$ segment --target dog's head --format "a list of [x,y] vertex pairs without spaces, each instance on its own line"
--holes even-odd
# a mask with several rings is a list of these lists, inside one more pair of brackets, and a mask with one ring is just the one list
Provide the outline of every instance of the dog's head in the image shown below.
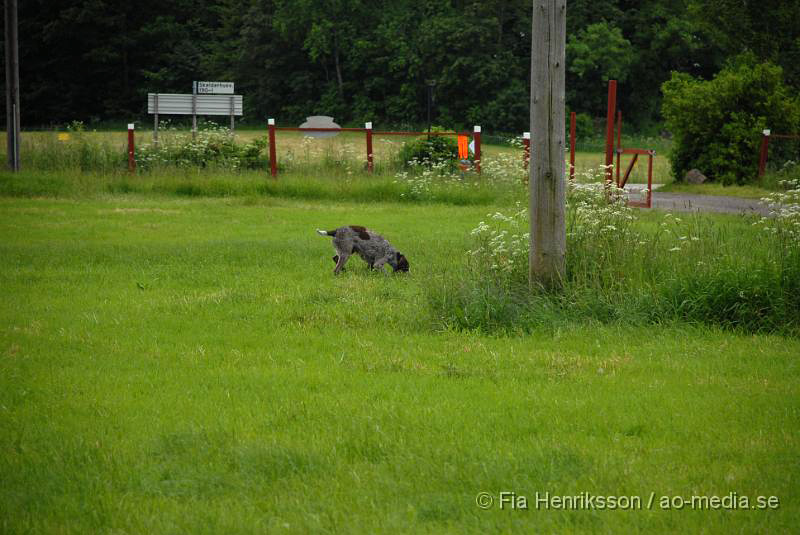
[[400,252],[395,252],[395,263],[393,266],[395,272],[399,271],[404,272],[408,272],[410,267],[409,263],[406,257]]

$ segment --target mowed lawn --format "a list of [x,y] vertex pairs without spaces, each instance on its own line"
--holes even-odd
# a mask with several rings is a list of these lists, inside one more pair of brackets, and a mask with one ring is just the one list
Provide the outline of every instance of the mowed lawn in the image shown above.
[[[87,200],[0,199],[0,532],[7,533],[621,533],[790,533],[800,525],[798,340],[773,336],[749,336],[695,326],[563,325],[527,336],[491,336],[442,330],[426,305],[425,288],[459,263],[470,245],[469,231],[493,208],[434,205],[327,203],[254,198],[196,200],[110,196]],[[332,244],[313,230],[358,223],[383,232],[411,260],[412,272],[402,277],[370,273],[356,257],[342,276],[333,277]],[[536,494],[641,497],[641,508],[620,510],[544,508]],[[777,496],[778,508],[723,510],[662,509],[664,497],[731,496],[755,506],[757,497]],[[527,497],[528,510],[500,506],[501,491]],[[482,491],[494,501],[484,510],[475,501]]]

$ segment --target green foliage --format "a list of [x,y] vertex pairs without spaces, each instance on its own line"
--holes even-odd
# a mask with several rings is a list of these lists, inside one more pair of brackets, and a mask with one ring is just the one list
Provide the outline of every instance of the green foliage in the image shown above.
[[580,98],[583,109],[592,109],[597,116],[601,112],[606,94],[606,84],[609,79],[615,79],[623,83],[627,78],[632,64],[636,56],[632,44],[624,37],[620,28],[609,22],[597,22],[590,25],[576,34],[571,34],[566,45],[566,52],[569,59],[568,68],[569,72],[574,75],[574,83],[569,85],[569,90],[574,99]]
[[[458,148],[457,141],[451,136],[426,136],[414,140],[405,144],[398,154],[398,163],[402,166],[408,166],[410,162],[420,163],[427,166],[445,163],[450,168],[454,167],[458,159]],[[444,131],[444,129],[438,128],[432,128],[432,131],[439,132]]]
[[187,133],[162,136],[158,144],[143,145],[137,152],[137,164],[141,170],[148,171],[161,167],[209,167],[234,170],[266,168],[270,165],[267,153],[267,143],[263,136],[246,143],[237,143],[229,129],[216,127],[207,127],[199,130],[195,139]]
[[[576,139],[584,141],[587,140],[592,139],[596,136],[595,125],[594,121],[590,115],[586,113],[576,113]],[[569,141],[570,121],[570,110],[567,110],[566,116],[565,129],[566,134],[565,139]]]
[[[428,288],[427,297],[436,317],[449,328],[490,332],[528,332],[565,321],[628,322],[642,324],[675,321],[707,324],[749,332],[777,332],[800,335],[800,231],[800,181],[792,191],[774,199],[774,218],[766,218],[754,225],[748,220],[729,225],[698,217],[651,216],[640,219],[620,195],[607,202],[603,184],[572,185],[568,199],[567,226],[567,273],[562,290],[528,289],[528,259],[529,243],[527,210],[519,205],[509,214],[499,211],[489,214],[472,232],[474,244],[462,269],[441,277]],[[740,252],[747,248],[746,258]]]
[[672,168],[676,180],[680,180],[689,169],[697,168],[711,179],[727,184],[743,184],[756,178],[762,129],[768,128],[775,132],[800,132],[800,101],[784,83],[781,68],[768,63],[752,64],[746,60],[722,70],[713,80],[703,81],[682,73],[673,73],[672,78],[661,86],[664,96],[662,112],[673,135]]

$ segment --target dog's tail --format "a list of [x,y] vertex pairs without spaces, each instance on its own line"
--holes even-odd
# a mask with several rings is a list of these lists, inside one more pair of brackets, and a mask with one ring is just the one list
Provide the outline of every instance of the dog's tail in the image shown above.
[[317,228],[316,232],[321,235],[324,236],[333,236],[337,233],[336,232],[335,230],[330,231],[326,231],[318,229]]

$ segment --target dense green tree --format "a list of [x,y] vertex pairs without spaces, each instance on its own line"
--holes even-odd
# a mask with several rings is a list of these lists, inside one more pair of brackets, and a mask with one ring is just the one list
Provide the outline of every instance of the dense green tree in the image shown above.
[[[172,2],[105,0],[30,0],[20,3],[20,41],[23,124],[34,126],[81,120],[125,120],[145,116],[146,92],[190,92],[192,80],[231,80],[245,97],[245,120],[261,124],[268,115],[284,123],[298,122],[310,114],[330,114],[343,124],[371,121],[383,126],[419,126],[426,121],[427,81],[434,81],[434,123],[459,128],[481,123],[487,130],[518,132],[528,128],[531,1],[521,0],[178,0]],[[745,53],[783,66],[788,85],[800,88],[800,3],[786,0],[709,0],[570,0],[568,5],[567,102],[569,109],[595,117],[604,117],[608,78],[620,80],[618,101],[627,125],[645,126],[661,122],[659,87],[675,70],[708,80],[724,66],[727,59]]]
[[750,61],[740,61],[724,69],[708,82],[683,73],[673,73],[672,78],[663,84],[664,101],[663,112],[670,130],[675,134],[672,162],[674,176],[680,180],[689,169],[697,168],[711,179],[727,184],[748,182],[756,177],[761,131],[767,127],[780,132],[800,132],[800,99],[784,84],[782,68],[768,63],[756,63],[751,57]]

